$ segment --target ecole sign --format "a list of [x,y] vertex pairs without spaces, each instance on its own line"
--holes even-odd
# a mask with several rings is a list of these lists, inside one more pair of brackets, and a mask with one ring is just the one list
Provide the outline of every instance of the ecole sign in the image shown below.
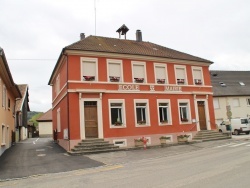
[[[125,85],[120,85],[118,86],[118,90],[134,91],[140,91],[140,86],[138,85],[134,85],[130,84],[132,85],[128,84],[123,84]],[[182,87],[178,86],[166,86],[165,89],[165,91],[182,91]],[[149,88],[150,91],[154,91],[154,86],[151,85]]]

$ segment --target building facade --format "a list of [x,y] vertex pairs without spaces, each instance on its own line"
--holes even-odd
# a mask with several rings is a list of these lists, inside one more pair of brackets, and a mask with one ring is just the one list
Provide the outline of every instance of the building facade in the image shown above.
[[80,140],[90,138],[102,138],[122,147],[134,147],[134,139],[143,136],[148,139],[148,144],[154,145],[159,144],[159,137],[164,135],[170,137],[172,142],[176,142],[178,134],[191,134],[190,139],[200,130],[210,130],[216,128],[215,124],[211,82],[210,81],[209,66],[212,62],[204,59],[170,49],[153,43],[142,41],[141,32],[137,30],[136,36],[136,40],[131,40],[110,38],[95,36],[90,36],[85,38],[84,34],[81,35],[81,40],[66,47],[62,51],[49,81],[49,85],[52,85],[52,109],[53,129],[57,131],[57,137],[60,145],[68,150],[75,146]]
[[217,126],[224,120],[231,118],[241,118],[250,117],[250,71],[222,71],[214,70],[210,71],[211,75],[212,86],[213,86],[214,97],[213,102],[214,100],[215,117]]
[[14,82],[6,60],[5,54],[2,48],[0,48],[0,97],[1,101],[0,116],[0,154],[1,156],[3,152],[10,147],[12,142],[15,141],[15,110],[16,100],[20,98],[21,98],[21,94],[19,90],[17,85]]

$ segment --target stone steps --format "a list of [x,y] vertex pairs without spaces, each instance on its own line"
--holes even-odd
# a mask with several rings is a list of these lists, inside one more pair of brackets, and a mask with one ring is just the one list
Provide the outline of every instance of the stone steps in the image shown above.
[[98,153],[111,152],[118,151],[122,150],[118,147],[120,146],[115,146],[114,144],[110,144],[108,141],[104,141],[104,139],[85,139],[87,140],[83,140],[77,145],[69,151],[67,152],[71,155],[78,155],[93,154]]
[[218,140],[227,139],[231,139],[231,136],[220,133],[215,130],[201,130],[203,131],[199,131],[194,137],[193,140],[196,141],[207,141]]

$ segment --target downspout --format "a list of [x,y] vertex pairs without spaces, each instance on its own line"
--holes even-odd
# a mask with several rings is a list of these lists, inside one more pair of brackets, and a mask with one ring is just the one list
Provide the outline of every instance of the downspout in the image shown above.
[[69,152],[70,150],[70,129],[69,122],[70,124],[69,117],[70,117],[69,114],[69,97],[68,88],[69,90],[68,81],[68,67],[69,69],[68,62],[68,56],[66,53],[66,57],[67,69],[67,75],[66,73],[67,77],[67,80],[66,78],[67,82],[67,110],[68,124],[68,134],[69,148]]

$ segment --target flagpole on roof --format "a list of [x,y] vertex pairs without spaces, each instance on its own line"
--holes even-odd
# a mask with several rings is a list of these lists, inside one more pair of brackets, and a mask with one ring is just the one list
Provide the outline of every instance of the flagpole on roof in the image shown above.
[[95,17],[95,36],[96,34],[96,0],[94,0],[94,5]]

